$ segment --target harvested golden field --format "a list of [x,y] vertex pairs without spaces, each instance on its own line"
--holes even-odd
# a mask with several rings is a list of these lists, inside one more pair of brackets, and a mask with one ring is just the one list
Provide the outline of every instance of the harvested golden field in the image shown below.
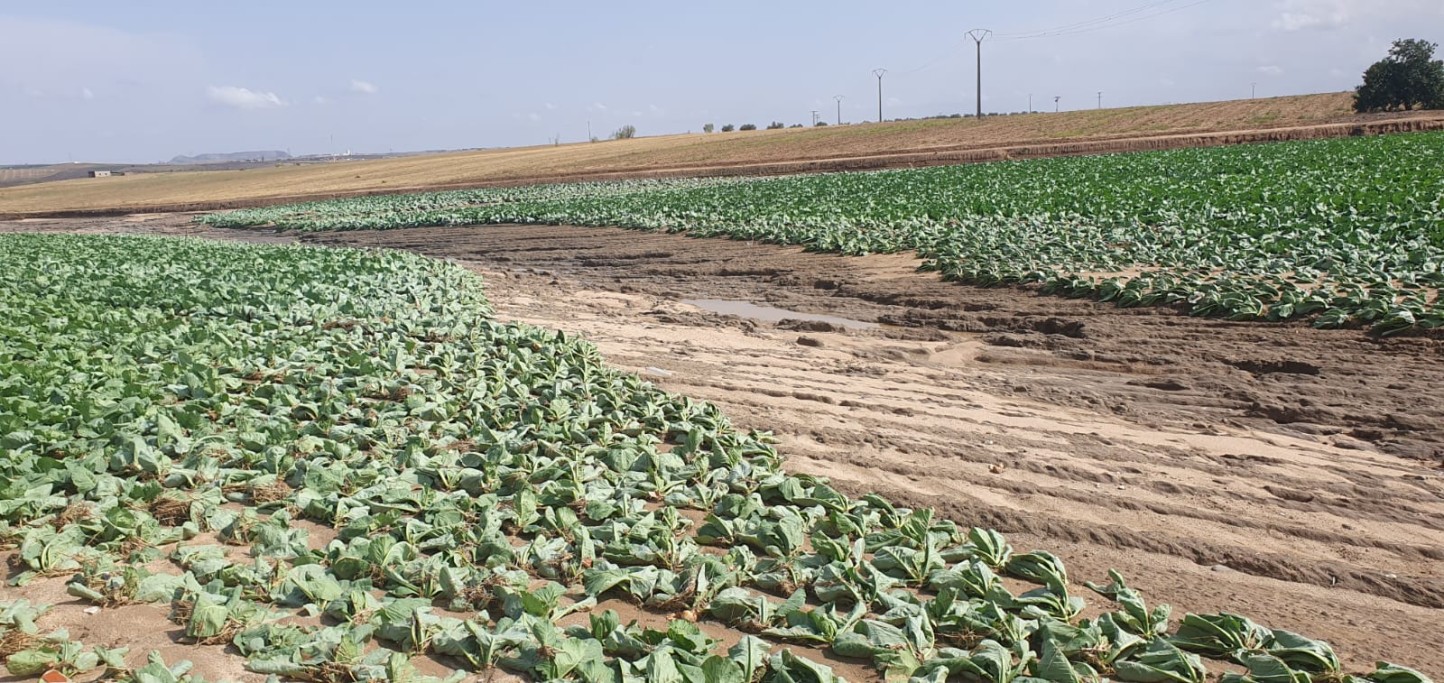
[[43,213],[207,209],[273,203],[279,200],[514,183],[629,177],[794,173],[950,164],[1016,158],[1200,146],[1444,128],[1444,116],[1437,112],[1360,117],[1352,114],[1348,92],[1242,101],[1113,109],[989,118],[911,121],[823,128],[664,136],[612,142],[478,151],[381,160],[278,166],[264,169],[136,174],[118,178],[70,180],[0,190],[0,215],[20,216]]
[[22,181],[28,181],[40,177],[53,174],[52,167],[36,167],[26,166],[28,167],[0,168],[0,184]]

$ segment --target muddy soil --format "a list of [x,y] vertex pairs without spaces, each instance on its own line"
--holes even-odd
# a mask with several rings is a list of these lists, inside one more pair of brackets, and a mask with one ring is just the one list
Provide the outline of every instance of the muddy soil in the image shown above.
[[[499,317],[579,333],[597,344],[609,361],[673,391],[716,402],[741,426],[774,431],[794,471],[827,475],[850,493],[877,491],[903,503],[935,506],[962,523],[998,527],[1020,550],[1047,549],[1065,559],[1074,581],[1105,581],[1108,568],[1120,569],[1151,601],[1171,603],[1176,613],[1229,611],[1332,642],[1351,669],[1367,669],[1376,658],[1397,661],[1444,677],[1444,380],[1444,343],[1427,338],[1374,339],[1361,332],[1195,319],[1162,309],[1128,310],[1012,289],[981,289],[940,282],[905,255],[857,258],[809,254],[793,248],[606,229],[551,227],[444,228],[306,235],[210,231],[174,217],[147,220],[93,219],[0,224],[5,229],[154,233],[408,249],[457,261],[482,273]],[[728,300],[872,324],[877,328],[824,321],[765,321],[708,311],[687,301],[726,311]]]

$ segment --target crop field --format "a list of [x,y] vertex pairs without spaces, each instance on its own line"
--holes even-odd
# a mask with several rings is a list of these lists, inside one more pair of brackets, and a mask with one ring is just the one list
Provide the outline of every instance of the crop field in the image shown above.
[[[736,430],[718,410],[606,367],[594,347],[566,335],[494,320],[477,277],[457,266],[398,251],[231,245],[198,240],[0,234],[0,548],[9,558],[12,583],[23,585],[66,577],[68,596],[104,613],[146,603],[165,605],[187,644],[230,648],[253,674],[326,683],[429,680],[416,663],[437,656],[461,671],[505,670],[538,680],[595,683],[834,683],[846,675],[898,681],[1200,683],[1220,677],[1229,683],[1421,683],[1424,675],[1393,663],[1351,673],[1327,644],[1228,613],[1175,615],[1129,588],[1123,576],[1071,577],[1056,555],[1013,547],[996,531],[955,525],[926,509],[905,509],[877,496],[847,497],[819,478],[786,474],[767,435]],[[50,605],[19,600],[0,603],[0,653],[13,676],[33,676],[50,668],[140,683],[198,680],[186,664],[42,629]]]
[[1090,154],[1441,129],[1444,119],[1437,111],[1355,116],[1350,92],[1222,102],[1138,107],[968,119],[915,120],[787,130],[668,135],[613,141],[465,151],[378,160],[350,160],[234,170],[177,170],[163,165],[130,167],[126,176],[92,183],[85,179],[42,183],[25,187],[0,188],[0,216],[26,217],[47,212],[144,212],[212,210],[367,193],[395,193],[507,184],[718,175],[765,175],[908,167],[1075,154]]
[[761,179],[654,181],[540,186],[337,200],[209,215],[200,220],[218,227],[275,227],[296,230],[380,230],[428,225],[537,224],[616,226],[804,246],[811,250],[849,254],[915,252],[946,278],[975,285],[1032,285],[1047,293],[1112,301],[1121,306],[1162,305],[1237,320],[1306,320],[1319,327],[1367,327],[1384,334],[1444,327],[1444,154],[1444,133],[1419,134],[878,172]]

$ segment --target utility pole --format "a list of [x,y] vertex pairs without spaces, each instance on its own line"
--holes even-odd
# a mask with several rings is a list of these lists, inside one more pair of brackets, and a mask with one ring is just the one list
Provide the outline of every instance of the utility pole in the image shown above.
[[883,84],[882,86],[883,77],[888,71],[883,68],[878,68],[873,71],[878,81],[878,109],[879,113],[878,118],[879,123],[884,122],[883,113]]
[[837,104],[837,117],[836,122],[838,126],[842,126],[841,115],[841,104],[845,97],[841,95],[836,95],[834,98]]
[[1098,109],[1101,110],[1102,108],[1102,101],[1103,91],[1098,91]]
[[977,50],[977,104],[976,115],[980,121],[982,117],[982,80],[981,57],[981,45],[984,40],[992,34],[992,31],[984,29],[975,29],[967,33],[967,36],[971,38],[975,41]]
[[812,126],[816,128],[819,118],[819,110],[811,110],[812,120]]
[[589,142],[593,140],[592,127],[591,121],[589,119],[587,122],[587,139]]
[[1251,99],[1256,99],[1257,95],[1256,92],[1257,86],[1257,82],[1253,82],[1251,85]]
[[1033,94],[1029,93],[1028,99],[1029,97],[1028,113],[1034,113],[1033,100]]
[[1060,104],[1061,96],[1055,96],[1054,101],[1055,99],[1055,113],[1059,113],[1060,109]]

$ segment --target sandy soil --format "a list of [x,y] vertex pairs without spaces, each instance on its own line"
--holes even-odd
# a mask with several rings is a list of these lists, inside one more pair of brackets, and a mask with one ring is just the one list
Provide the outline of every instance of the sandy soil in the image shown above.
[[[1177,613],[1231,611],[1332,642],[1351,668],[1367,669],[1376,658],[1397,661],[1444,678],[1444,402],[1438,401],[1444,343],[1427,338],[1375,340],[1360,332],[1194,319],[1159,309],[1127,310],[1011,289],[980,289],[939,282],[908,257],[840,258],[757,244],[602,229],[493,227],[307,235],[303,242],[404,248],[459,261],[483,274],[500,317],[580,333],[598,345],[611,363],[642,374],[670,390],[716,402],[742,426],[773,430],[793,470],[829,476],[850,492],[876,491],[910,504],[933,505],[963,523],[997,527],[1020,549],[1049,549],[1064,558],[1075,581],[1103,579],[1115,567],[1153,601],[1171,603]],[[141,221],[95,220],[0,224],[0,229],[142,232],[286,241],[287,234],[214,232],[173,217]],[[743,301],[881,325],[864,330],[817,322],[769,322],[719,315],[682,302],[699,299]]]

